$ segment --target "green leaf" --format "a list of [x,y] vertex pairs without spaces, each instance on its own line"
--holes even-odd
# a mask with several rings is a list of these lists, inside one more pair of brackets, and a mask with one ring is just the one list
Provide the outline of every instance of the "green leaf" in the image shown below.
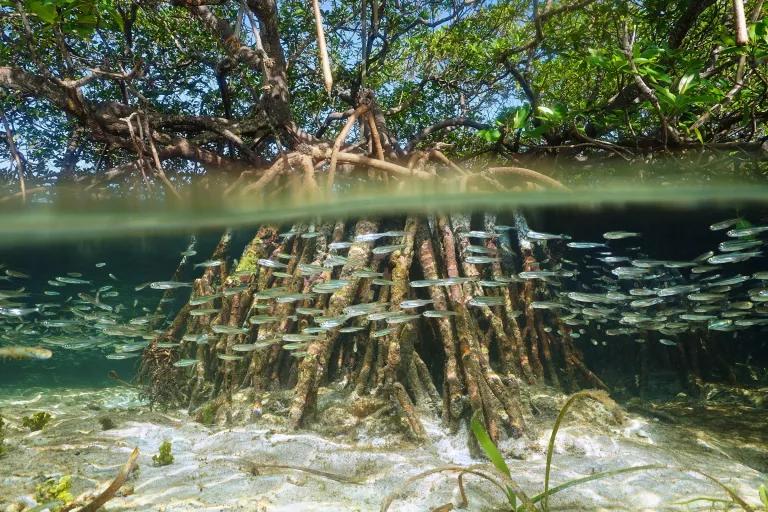
[[496,128],[492,128],[494,129],[489,129],[479,130],[477,133],[478,136],[482,138],[487,142],[494,142],[498,141],[501,137],[501,132]]
[[[487,432],[480,419],[480,413],[476,411],[471,420],[471,429],[480,446],[496,468],[510,479],[512,474],[497,447]],[[507,499],[513,510],[517,510],[517,496],[511,488],[507,485]]]
[[674,104],[676,99],[676,95],[670,91],[667,87],[661,87],[657,88],[657,90],[660,94],[660,98],[664,99],[670,103]]
[[543,117],[548,118],[554,116],[555,112],[551,108],[544,106],[538,106],[537,109],[542,115]]
[[759,489],[759,493],[760,499],[763,505],[768,512],[768,490],[765,485],[760,485]]
[[523,106],[515,110],[512,121],[512,129],[520,129],[524,127],[528,117],[530,113],[530,109],[526,106]]
[[495,467],[506,476],[511,477],[510,470],[498,449],[490,437],[482,423],[479,416],[479,413],[475,413],[471,420],[471,429],[477,440],[479,445]]
[[697,73],[690,73],[683,76],[678,83],[678,94],[684,94],[692,84],[693,80],[697,77]]
[[694,132],[697,138],[697,139],[700,143],[700,144],[704,145],[704,141],[699,129],[698,128],[694,128]]
[[48,24],[53,24],[56,20],[58,16],[55,4],[50,3],[37,0],[28,0],[25,6],[28,11],[35,15]]
[[122,17],[117,10],[113,9],[111,9],[108,11],[111,18],[116,25],[120,30],[120,31],[124,31],[124,21]]

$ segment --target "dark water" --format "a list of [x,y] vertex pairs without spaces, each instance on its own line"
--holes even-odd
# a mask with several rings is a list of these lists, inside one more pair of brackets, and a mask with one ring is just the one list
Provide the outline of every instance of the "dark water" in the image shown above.
[[[221,234],[214,232],[197,233],[176,233],[164,236],[111,236],[107,238],[84,237],[77,241],[53,241],[49,243],[15,244],[0,250],[0,263],[7,269],[17,270],[29,275],[28,279],[15,278],[0,282],[0,289],[16,289],[23,286],[30,294],[27,305],[42,302],[67,305],[78,299],[77,294],[83,292],[94,295],[93,290],[103,286],[111,286],[121,295],[104,301],[112,305],[123,304],[126,308],[120,316],[126,321],[132,317],[146,314],[141,307],[154,311],[163,291],[139,294],[133,290],[137,284],[170,279],[180,260],[179,253],[187,248],[193,235],[197,241],[196,246],[202,256],[212,251]],[[77,387],[110,386],[116,383],[107,375],[111,369],[127,380],[131,379],[136,369],[137,359],[121,360],[109,360],[105,358],[110,349],[93,349],[69,350],[52,347],[55,356],[45,361],[0,360],[0,386],[7,390],[32,386],[49,387]],[[21,344],[47,346],[44,339],[46,335],[70,337],[73,343],[89,338],[92,332],[84,331],[70,334],[63,330],[40,328],[41,316],[24,317],[24,324],[39,333],[25,335],[15,331],[19,324],[7,316],[0,332],[0,346]],[[82,273],[82,279],[92,281],[92,285],[69,285],[59,288],[48,285],[48,280],[55,280],[55,276],[65,276],[70,272]],[[164,309],[169,315],[178,308],[189,295],[181,290]],[[181,279],[190,280],[196,276],[188,269]],[[45,296],[45,290],[60,291],[60,296]],[[95,268],[96,263],[106,263],[105,267]]]
[[[731,206],[704,203],[695,205],[655,204],[589,208],[560,207],[525,210],[531,228],[554,233],[568,233],[575,240],[601,240],[601,233],[618,229],[642,233],[642,238],[631,238],[612,245],[614,254],[622,254],[621,247],[639,246],[646,259],[688,261],[710,250],[718,254],[718,244],[729,239],[725,230],[712,231],[708,226],[726,219],[741,217],[757,225],[768,225],[768,207],[759,203],[735,203]],[[631,396],[639,393],[635,387],[638,371],[644,357],[650,361],[649,371],[651,378],[645,398],[669,399],[677,393],[689,390],[682,371],[680,355],[676,349],[656,343],[637,344],[632,341],[636,336],[606,337],[601,330],[587,329],[592,338],[602,343],[594,346],[582,337],[578,346],[584,353],[586,363],[613,387],[614,396]],[[693,324],[694,328],[688,335],[693,338],[706,336],[743,384],[753,386],[768,386],[768,326],[754,326],[735,332],[709,331],[700,324]],[[723,264],[719,273],[724,277],[736,275],[750,275],[768,268],[768,260],[763,255],[740,263]],[[725,382],[728,378],[721,367],[703,368],[714,382]],[[745,288],[767,286],[766,282],[752,280],[745,284]],[[587,252],[570,250],[565,256],[573,259]],[[756,250],[765,250],[765,244]],[[682,273],[689,276],[685,268]]]

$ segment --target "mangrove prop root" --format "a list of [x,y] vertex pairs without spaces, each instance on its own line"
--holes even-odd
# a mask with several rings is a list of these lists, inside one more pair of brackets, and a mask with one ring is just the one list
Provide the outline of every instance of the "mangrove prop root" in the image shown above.
[[338,157],[343,142],[346,137],[359,116],[365,114],[368,108],[366,104],[358,107],[348,119],[343,128],[335,140],[330,157],[328,176],[328,188],[330,191],[333,187]]
[[[311,342],[307,350],[307,356],[300,362],[298,381],[294,389],[295,395],[290,411],[291,422],[296,426],[300,426],[309,412],[314,410],[317,393],[326,364],[331,342],[335,340],[335,336],[330,335]],[[367,265],[371,254],[371,245],[366,242],[355,242],[349,250],[348,258],[341,271],[341,279],[350,278],[353,273]],[[357,286],[349,285],[335,292],[328,301],[329,316],[334,316],[340,314],[344,308],[352,303]],[[355,236],[374,233],[377,228],[377,223],[361,219],[357,224],[355,231]]]
[[[520,256],[506,257],[497,266],[468,264],[468,232],[474,228],[472,218],[456,214],[356,221],[352,230],[346,223],[317,220],[313,226],[296,222],[290,229],[297,236],[279,237],[280,226],[261,226],[240,254],[237,272],[231,273],[226,264],[208,269],[194,282],[193,297],[216,294],[245,285],[245,290],[227,294],[199,307],[221,307],[213,316],[191,316],[189,303],[175,316],[172,326],[151,343],[144,356],[141,375],[151,397],[157,401],[183,403],[193,410],[208,401],[224,408],[217,417],[230,419],[233,395],[243,390],[250,393],[293,388],[288,416],[293,427],[305,426],[316,412],[319,388],[338,382],[361,398],[368,393],[384,400],[399,417],[403,430],[417,440],[427,437],[421,417],[440,411],[445,423],[453,430],[472,413],[480,412],[492,439],[521,435],[527,429],[523,418],[528,407],[520,387],[545,376],[555,383],[559,373],[581,375],[580,380],[595,385],[599,380],[582,367],[581,356],[567,335],[547,335],[542,323],[556,321],[554,313],[543,315],[529,306],[541,292],[530,282],[494,288],[481,287],[476,283],[411,288],[411,280],[456,277],[490,279],[537,267],[532,248],[520,248]],[[348,305],[377,302],[393,313],[404,299],[430,298],[433,302],[428,309],[447,312],[445,316],[416,319],[393,325],[380,320],[362,324],[365,330],[345,334],[334,328],[308,341],[298,353],[283,349],[283,337],[315,325],[311,317],[295,310],[300,307],[322,311],[316,316],[340,317]],[[389,254],[373,254],[374,243],[353,241],[342,266],[327,266],[315,275],[304,275],[299,269],[300,264],[324,265],[331,243],[386,230],[404,231],[400,247]],[[278,286],[288,293],[310,293],[316,284],[332,279],[349,280],[349,284],[331,294],[316,294],[293,303],[253,298]],[[501,296],[502,306],[480,307],[468,303],[471,296]],[[258,263],[261,258],[276,261],[280,253],[288,266],[279,273]],[[371,278],[353,276],[362,269],[381,273],[389,285],[373,285]],[[248,327],[243,334],[213,334],[210,326]],[[215,251],[215,258],[225,258],[232,238],[227,233]],[[193,357],[200,362],[189,369],[173,367],[174,361]],[[254,314],[274,316],[276,321],[252,324],[247,320]],[[250,352],[235,352],[235,345],[256,343],[262,346]],[[497,240],[484,240],[487,250],[497,253],[503,250]],[[157,343],[163,341],[181,342],[180,349],[159,349]],[[207,333],[209,343],[181,340]],[[493,231],[495,218],[486,215],[483,227]],[[242,356],[242,360],[221,359],[219,355]],[[297,235],[312,230],[316,233],[309,238]],[[388,335],[379,334],[384,326],[393,329]],[[514,264],[523,260],[522,269]]]

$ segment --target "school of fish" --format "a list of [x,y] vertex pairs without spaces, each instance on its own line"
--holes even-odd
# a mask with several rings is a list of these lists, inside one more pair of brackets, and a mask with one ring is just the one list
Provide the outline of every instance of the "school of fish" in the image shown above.
[[[629,231],[607,231],[599,241],[574,241],[568,235],[539,232],[518,226],[496,226],[494,231],[470,231],[463,234],[463,260],[478,267],[480,278],[459,277],[410,281],[410,297],[396,305],[380,302],[351,304],[339,316],[328,316],[327,310],[315,307],[315,298],[345,288],[360,279],[369,279],[374,287],[394,284],[383,273],[368,269],[358,270],[346,279],[332,278],[320,280],[321,275],[348,262],[344,253],[356,244],[371,244],[374,257],[387,258],[404,249],[402,230],[372,233],[329,244],[323,264],[297,264],[295,276],[285,272],[292,257],[283,253],[256,261],[259,267],[273,273],[273,286],[255,293],[252,306],[242,326],[212,323],[206,332],[184,335],[180,341],[159,343],[160,348],[176,349],[191,344],[213,344],[217,336],[241,335],[240,342],[230,346],[231,352],[216,354],[223,361],[241,361],[246,353],[278,345],[301,358],[309,342],[333,330],[346,335],[368,330],[374,339],[394,333],[397,325],[421,318],[444,318],[456,315],[455,311],[434,309],[423,288],[467,285],[475,291],[466,304],[474,308],[501,307],[505,300],[493,290],[534,279],[543,284],[530,308],[555,311],[564,326],[544,329],[602,346],[614,340],[654,341],[672,348],[683,334],[696,329],[731,333],[768,326],[768,270],[760,270],[768,227],[754,225],[737,217],[712,224],[709,229],[725,235],[718,247],[685,261],[653,260],[638,246],[643,234]],[[112,360],[136,358],[168,324],[170,316],[157,310],[158,302],[178,300],[174,295],[162,298],[158,290],[190,293],[192,282],[164,281],[134,284],[122,283],[105,262],[96,262],[91,269],[45,278],[45,290],[30,292],[31,271],[7,268],[0,263],[0,358],[48,359],[57,351],[99,350]],[[542,260],[541,268],[495,278],[490,276],[489,265],[500,260],[510,248],[509,237],[514,233],[529,245],[548,244],[553,258]],[[190,316],[216,318],[223,298],[249,290],[248,285],[229,285],[210,295],[189,297]],[[278,304],[293,304],[290,318],[309,317],[314,324],[302,331],[263,338],[259,327],[284,320],[277,312]],[[289,279],[314,279],[310,293],[300,293],[288,290]],[[192,265],[196,273],[223,265],[224,260],[208,260]],[[280,236],[313,239],[319,234],[313,231],[284,233]],[[197,360],[180,358],[174,365],[183,368],[198,364]],[[485,245],[486,241],[499,238],[500,252]],[[197,254],[191,247],[180,255],[190,259]]]

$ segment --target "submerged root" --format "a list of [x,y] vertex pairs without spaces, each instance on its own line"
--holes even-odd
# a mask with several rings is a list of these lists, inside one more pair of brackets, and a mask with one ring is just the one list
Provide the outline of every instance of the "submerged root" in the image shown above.
[[[306,426],[317,412],[318,389],[335,382],[361,395],[370,394],[388,401],[401,420],[405,432],[417,440],[427,438],[421,418],[438,413],[452,430],[479,412],[493,441],[525,433],[528,408],[520,387],[545,380],[557,387],[564,376],[569,384],[603,387],[601,380],[587,369],[570,339],[568,329],[561,325],[558,336],[543,327],[557,322],[557,315],[532,308],[542,291],[531,281],[518,284],[508,276],[538,267],[533,247],[519,243],[519,255],[507,235],[493,234],[475,242],[473,228],[495,234],[495,217],[485,215],[481,226],[474,227],[472,218],[455,214],[434,217],[412,216],[405,219],[359,220],[350,234],[344,222],[293,225],[288,236],[279,237],[279,226],[262,226],[243,250],[238,268],[228,272],[226,265],[210,268],[194,284],[193,298],[213,296],[207,304],[186,305],[175,318],[170,328],[153,342],[144,355],[140,376],[153,402],[184,403],[192,412],[202,403],[224,403],[240,390],[262,391],[293,388],[288,416],[293,427]],[[417,318],[422,310],[400,306],[411,299],[426,300],[434,314]],[[456,285],[411,287],[413,280],[457,279]],[[396,232],[400,243],[382,246],[374,241],[376,232]],[[309,155],[301,156],[306,186],[316,187]],[[213,259],[225,259],[232,238],[227,232],[214,251]],[[340,151],[344,130],[329,155],[334,163],[352,155]],[[196,306],[209,308],[221,304],[214,316],[189,315]],[[494,256],[487,265],[469,258],[478,251]],[[314,287],[330,282],[341,283],[338,289],[317,293]],[[329,246],[352,238],[345,256]],[[179,359],[196,359],[191,368],[174,367]],[[363,108],[347,122],[347,127],[366,112]],[[293,298],[275,301],[275,290]],[[159,344],[179,343],[179,348],[159,348]],[[367,305],[371,308],[351,315],[354,308]],[[378,166],[400,166],[376,159]],[[479,298],[491,301],[491,305],[477,304]],[[376,121],[365,115],[371,129]],[[439,151],[432,156],[442,161]]]

